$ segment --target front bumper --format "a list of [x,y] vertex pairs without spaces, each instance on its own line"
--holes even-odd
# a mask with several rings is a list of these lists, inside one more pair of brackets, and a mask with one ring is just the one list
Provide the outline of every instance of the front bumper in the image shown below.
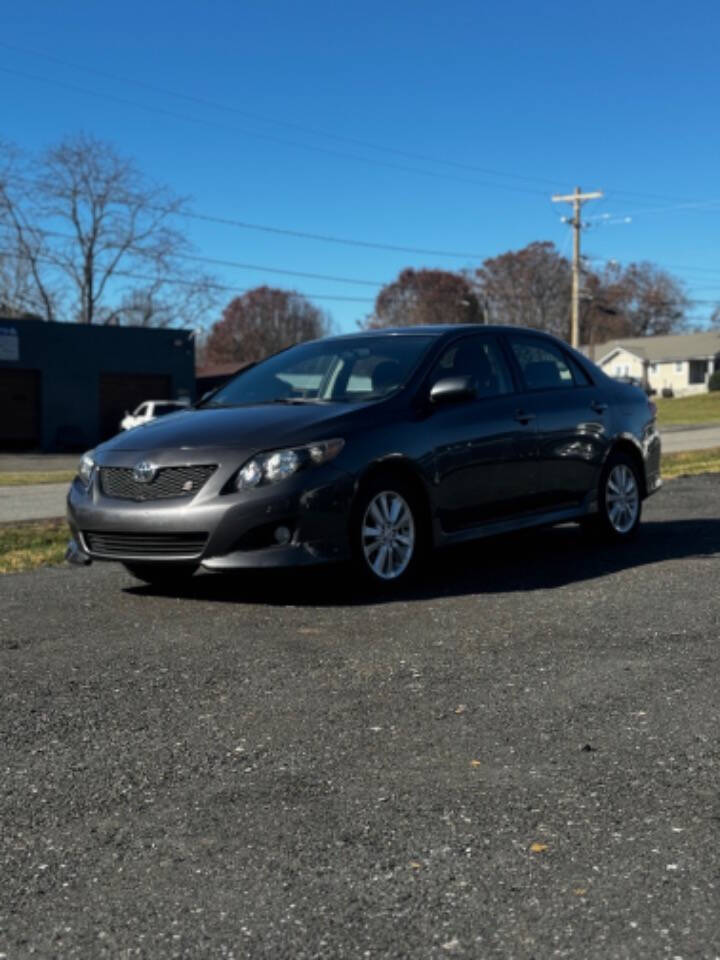
[[[67,557],[71,562],[85,564],[95,559],[133,562],[196,563],[210,570],[299,566],[345,560],[349,557],[348,519],[354,490],[354,478],[329,464],[304,470],[289,479],[242,492],[223,492],[241,462],[234,461],[228,468],[221,464],[210,479],[193,497],[138,502],[104,495],[96,472],[88,489],[76,479],[70,487],[67,500],[67,516],[72,535]],[[279,527],[291,532],[287,543],[278,542]],[[208,464],[208,454],[193,459]]]

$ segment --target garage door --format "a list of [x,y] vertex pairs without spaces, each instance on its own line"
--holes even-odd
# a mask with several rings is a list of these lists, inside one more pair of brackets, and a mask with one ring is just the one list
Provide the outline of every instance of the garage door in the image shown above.
[[146,400],[170,398],[171,376],[161,374],[142,374],[104,373],[100,376],[100,407],[99,416],[101,440],[104,440],[118,433],[120,420],[124,417],[126,411],[132,412],[139,404]]
[[0,369],[0,448],[6,450],[19,450],[40,448],[40,387],[41,379],[39,370],[6,369]]

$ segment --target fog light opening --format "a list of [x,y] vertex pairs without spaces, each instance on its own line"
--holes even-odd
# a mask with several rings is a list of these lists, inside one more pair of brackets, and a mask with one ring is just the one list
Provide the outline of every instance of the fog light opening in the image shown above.
[[279,545],[284,545],[289,543],[292,536],[292,532],[287,526],[281,525],[276,528],[274,532],[274,538]]

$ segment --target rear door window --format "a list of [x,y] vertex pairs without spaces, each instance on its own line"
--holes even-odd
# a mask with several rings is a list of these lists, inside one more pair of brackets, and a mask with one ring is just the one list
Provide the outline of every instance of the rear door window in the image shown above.
[[589,385],[589,379],[575,362],[556,344],[531,337],[518,337],[510,335],[508,339],[512,350],[520,368],[527,389],[531,391],[562,390]]

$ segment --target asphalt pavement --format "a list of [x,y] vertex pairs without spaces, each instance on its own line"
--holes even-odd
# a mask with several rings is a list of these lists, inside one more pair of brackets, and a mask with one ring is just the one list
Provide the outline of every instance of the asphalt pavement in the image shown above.
[[720,648],[720,481],[715,477],[672,480],[647,503],[641,534],[622,548],[595,545],[572,526],[446,551],[412,591],[388,603],[364,594],[344,571],[198,577],[180,594],[140,586],[117,565],[51,569],[0,577],[0,955],[5,957],[304,958],[706,958],[720,957],[720,702],[717,691]]

